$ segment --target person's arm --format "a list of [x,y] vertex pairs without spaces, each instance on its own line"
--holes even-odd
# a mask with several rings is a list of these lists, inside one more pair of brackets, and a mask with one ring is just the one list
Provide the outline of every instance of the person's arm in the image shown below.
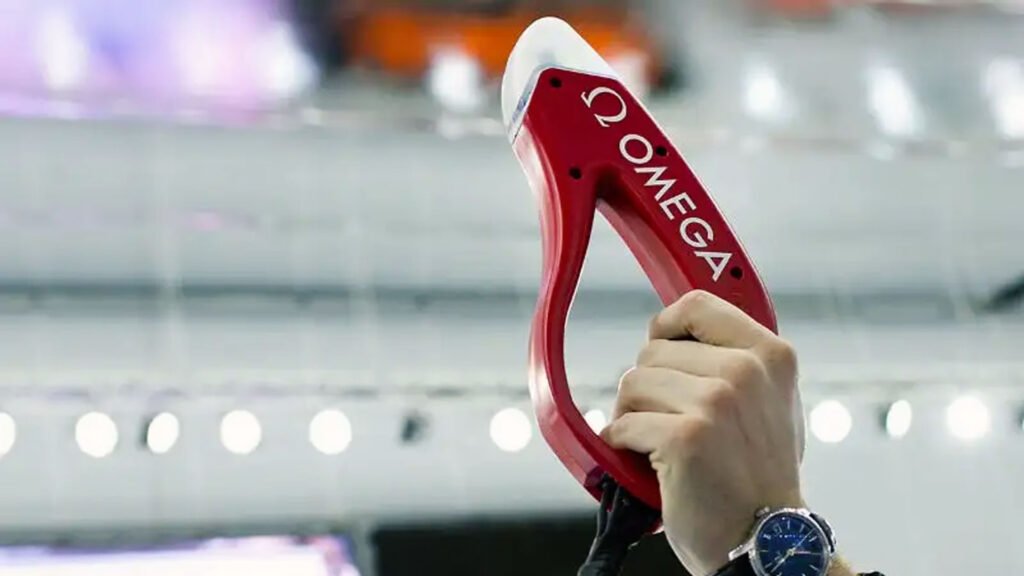
[[[612,422],[601,434],[612,446],[647,453],[660,481],[665,532],[671,546],[687,570],[696,576],[712,574],[728,562],[728,553],[748,537],[757,511],[764,508],[804,508],[799,472],[805,444],[802,406],[797,385],[797,358],[792,346],[732,305],[706,292],[692,291],[659,313],[650,323],[649,340],[638,355],[636,366],[622,377]],[[828,576],[854,576],[854,572],[840,559],[833,560]]]

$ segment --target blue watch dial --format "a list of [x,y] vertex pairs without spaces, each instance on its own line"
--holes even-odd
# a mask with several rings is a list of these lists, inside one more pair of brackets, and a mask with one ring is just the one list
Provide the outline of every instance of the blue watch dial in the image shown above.
[[797,513],[783,512],[771,516],[762,524],[755,537],[754,550],[762,572],[767,576],[824,576],[830,559],[829,545],[821,531],[811,520]]

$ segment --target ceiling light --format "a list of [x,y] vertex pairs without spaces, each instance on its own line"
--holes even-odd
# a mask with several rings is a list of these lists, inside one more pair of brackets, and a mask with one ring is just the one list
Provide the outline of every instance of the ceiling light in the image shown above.
[[0,412],[0,457],[3,457],[11,451],[15,443],[17,434],[17,427],[14,418],[9,414],[5,412]]
[[271,27],[260,45],[260,54],[258,59],[265,74],[264,83],[267,90],[274,96],[280,98],[288,98],[296,95],[312,84],[316,76],[316,68],[311,59],[301,47],[292,26],[285,22],[277,22]]
[[921,128],[917,103],[910,87],[901,72],[892,67],[883,66],[870,69],[868,73],[869,95],[869,105],[882,131],[889,135],[903,137],[912,135]]
[[816,405],[810,414],[809,423],[812,432],[817,439],[825,443],[840,443],[848,436],[852,428],[852,417],[847,408],[837,400],[827,400]]
[[607,418],[604,412],[599,409],[593,409],[586,412],[584,419],[590,427],[595,433],[599,433],[607,426]]
[[525,448],[530,442],[532,435],[532,425],[530,420],[524,412],[517,408],[506,408],[496,413],[491,419],[490,428],[490,434],[493,441],[498,448],[506,452],[518,452]]
[[163,412],[155,416],[146,424],[145,431],[145,441],[146,445],[151,452],[155,454],[165,454],[177,443],[180,433],[180,424],[178,418],[174,415],[168,412]]
[[235,410],[228,413],[223,417],[220,427],[220,438],[223,445],[229,452],[240,455],[246,455],[251,453],[260,445],[262,438],[262,430],[260,422],[254,414],[245,410]]
[[85,454],[95,458],[102,458],[111,454],[116,447],[119,436],[117,425],[109,415],[101,412],[93,411],[83,415],[77,420],[75,428],[75,439],[81,451]]
[[85,78],[89,63],[89,48],[76,29],[69,13],[62,10],[52,10],[42,17],[37,33],[36,46],[41,63],[44,79],[48,87],[54,90],[66,90],[78,87]]
[[444,107],[456,112],[472,112],[477,110],[484,104],[483,83],[483,72],[480,65],[473,56],[458,48],[446,48],[436,52],[433,56],[428,73],[428,86],[431,93]]
[[773,68],[762,64],[751,66],[745,75],[744,107],[749,115],[760,120],[776,120],[783,116],[785,111],[784,91],[778,77]]
[[977,440],[987,435],[991,428],[991,419],[988,408],[978,397],[971,395],[965,395],[957,398],[950,403],[946,411],[946,424],[951,434],[956,438],[967,441]]
[[982,81],[984,91],[990,99],[993,117],[999,130],[1004,137],[1011,139],[1024,138],[1024,67],[1019,60],[1008,58],[995,58],[987,65],[984,72]]
[[899,400],[890,404],[886,411],[884,423],[887,434],[893,438],[902,438],[909,432],[912,422],[913,414],[912,407],[909,401],[905,400]]
[[309,427],[309,439],[312,445],[320,452],[327,455],[337,455],[346,450],[352,439],[352,429],[350,421],[343,412],[333,409],[319,411],[311,420]]

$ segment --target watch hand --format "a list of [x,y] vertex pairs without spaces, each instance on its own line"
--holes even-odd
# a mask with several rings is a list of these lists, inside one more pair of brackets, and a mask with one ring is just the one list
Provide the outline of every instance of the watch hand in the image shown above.
[[791,548],[775,562],[772,566],[768,568],[768,572],[772,571],[779,567],[794,554],[795,550],[794,548]]

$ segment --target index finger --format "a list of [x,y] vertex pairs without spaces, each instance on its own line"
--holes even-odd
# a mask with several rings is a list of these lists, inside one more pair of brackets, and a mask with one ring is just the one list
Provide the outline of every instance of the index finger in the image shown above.
[[649,339],[663,339],[670,340],[693,339],[710,345],[738,348],[750,348],[773,336],[772,332],[760,324],[734,305],[706,291],[694,290],[687,293],[664,309],[652,319],[649,329]]

